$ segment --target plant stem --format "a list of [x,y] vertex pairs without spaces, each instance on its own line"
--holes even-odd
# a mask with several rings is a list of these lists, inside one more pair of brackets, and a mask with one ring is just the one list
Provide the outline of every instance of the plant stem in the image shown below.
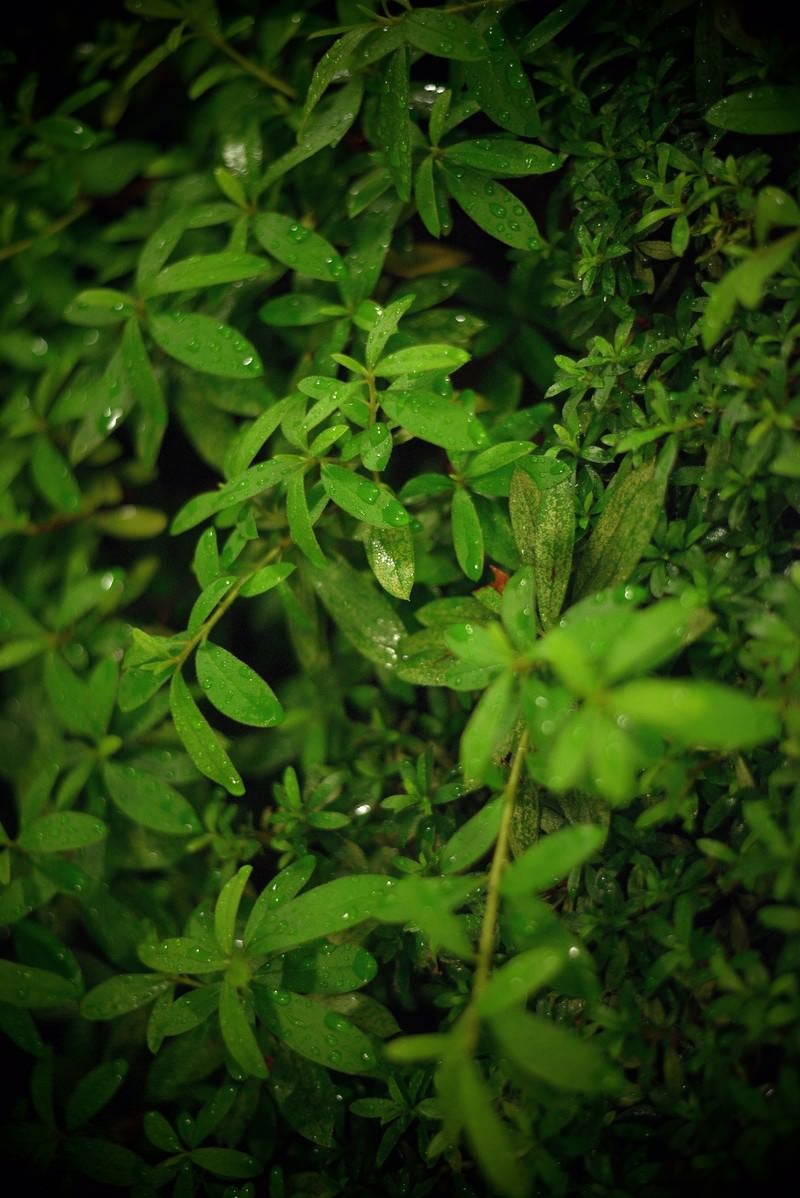
[[234,602],[243,586],[256,572],[275,559],[286,547],[286,543],[282,541],[279,545],[275,546],[262,558],[238,578],[220,604],[203,623],[175,660],[176,669],[180,669],[190,654],[209,634],[213,628]]
[[479,1030],[479,1017],[477,1011],[477,1003],[488,982],[491,970],[500,899],[500,884],[507,861],[511,823],[525,755],[528,747],[527,729],[520,738],[503,794],[503,808],[500,826],[487,881],[487,899],[480,933],[476,966],[469,1003],[464,1014],[466,1039],[470,1049],[474,1048]]
[[8,245],[0,250],[0,261],[7,259],[23,252],[39,242],[59,232],[78,219],[89,209],[89,203],[80,200],[70,212],[56,220],[36,235]]
[[234,62],[244,71],[256,78],[267,86],[277,91],[289,99],[296,99],[296,92],[291,86],[267,70],[261,67],[243,55],[226,41],[221,34],[197,21],[192,21],[192,26],[199,36],[203,37]]

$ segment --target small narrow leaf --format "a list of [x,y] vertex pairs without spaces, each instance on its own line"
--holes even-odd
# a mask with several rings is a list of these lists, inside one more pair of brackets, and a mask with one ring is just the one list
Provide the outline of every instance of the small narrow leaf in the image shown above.
[[482,696],[472,714],[462,735],[460,745],[460,762],[466,786],[474,787],[482,782],[493,755],[508,736],[517,717],[518,703],[515,692],[515,678],[511,672],[505,670],[491,684]]
[[170,690],[170,705],[176,732],[199,771],[221,785],[233,795],[244,794],[244,786],[240,777],[191,695],[184,679],[179,671],[173,675]]
[[228,880],[220,893],[215,906],[214,917],[215,936],[220,949],[227,956],[233,951],[236,920],[242,895],[252,871],[252,866],[247,865],[242,867]]
[[483,533],[474,503],[469,493],[461,487],[454,492],[451,508],[452,537],[457,561],[466,576],[473,581],[479,581],[484,571],[484,546]]
[[220,992],[219,1010],[220,1026],[224,1043],[231,1056],[248,1075],[264,1079],[269,1075],[264,1058],[244,1009],[241,997],[235,988],[225,981]]
[[444,875],[454,874],[468,868],[483,857],[495,842],[502,817],[503,799],[497,798],[485,804],[478,812],[459,827],[440,850],[441,870]]

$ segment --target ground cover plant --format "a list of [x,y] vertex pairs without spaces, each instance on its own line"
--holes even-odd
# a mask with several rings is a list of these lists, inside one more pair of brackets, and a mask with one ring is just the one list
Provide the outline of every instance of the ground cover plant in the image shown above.
[[748,1193],[794,1159],[798,1117],[800,766],[799,366],[800,296],[797,49],[772,8],[718,2],[450,4],[135,0],[53,13],[47,51],[29,14],[4,51],[0,224],[0,769],[5,787],[0,834],[0,1025],[5,1041],[3,1169],[58,1193],[251,1197]]

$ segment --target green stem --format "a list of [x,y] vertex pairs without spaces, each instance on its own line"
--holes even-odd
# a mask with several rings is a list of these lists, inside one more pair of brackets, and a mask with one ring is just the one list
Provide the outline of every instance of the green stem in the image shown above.
[[191,653],[209,634],[218,621],[222,618],[238,596],[242,587],[256,572],[275,559],[286,547],[286,542],[281,542],[238,578],[220,604],[203,623],[175,660],[176,669],[179,670]]
[[81,200],[69,213],[59,218],[39,233],[34,236],[18,241],[0,249],[0,261],[7,259],[25,251],[41,241],[59,232],[78,219],[89,209],[89,204]]
[[225,38],[220,34],[197,21],[192,21],[192,26],[198,34],[205,39],[239,66],[242,70],[251,75],[267,86],[277,91],[289,99],[296,99],[296,92],[291,86],[267,70],[261,67],[243,55],[227,42]]
[[500,826],[487,881],[487,899],[479,939],[477,959],[470,999],[464,1015],[466,1040],[470,1051],[476,1045],[479,1029],[479,1016],[477,1010],[477,1003],[489,980],[493,956],[500,901],[500,885],[503,872],[507,863],[511,823],[525,755],[528,747],[528,734],[525,730],[519,741],[503,794],[503,808]]

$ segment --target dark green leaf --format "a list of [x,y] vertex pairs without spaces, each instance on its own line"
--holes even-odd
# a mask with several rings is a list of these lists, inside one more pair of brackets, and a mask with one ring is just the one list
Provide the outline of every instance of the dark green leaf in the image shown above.
[[705,119],[711,124],[723,129],[746,134],[785,134],[800,131],[800,86],[780,86],[762,85],[750,87],[722,98],[706,112]]
[[404,15],[401,27],[406,40],[412,45],[428,54],[453,59],[467,61],[484,58],[487,52],[487,46],[481,37],[463,17],[431,8],[417,8]]
[[258,1016],[268,1029],[294,1051],[309,1059],[334,1070],[354,1074],[369,1072],[377,1066],[377,1060],[373,1040],[345,1018],[312,999],[283,990],[269,990],[259,985],[255,990],[255,999]]
[[22,849],[30,853],[52,853],[73,851],[101,841],[108,835],[108,828],[103,822],[88,814],[64,811],[43,815],[26,826],[19,835],[17,842]]
[[268,1071],[261,1051],[243,1005],[242,999],[236,989],[225,981],[221,989],[219,1009],[220,1025],[225,1046],[233,1059],[248,1075],[263,1078],[268,1077]]
[[104,767],[103,775],[111,797],[117,807],[131,820],[154,831],[171,836],[198,835],[201,830],[201,825],[190,803],[177,791],[165,782],[154,775],[130,766],[121,766],[109,761]]
[[445,178],[449,192],[467,215],[482,229],[498,240],[516,249],[535,251],[542,249],[542,240],[533,217],[519,199],[500,183],[466,166],[445,167]]
[[340,255],[326,239],[289,217],[276,213],[266,213],[253,218],[253,232],[265,250],[282,263],[300,274],[326,282],[339,282],[347,275],[346,267]]

